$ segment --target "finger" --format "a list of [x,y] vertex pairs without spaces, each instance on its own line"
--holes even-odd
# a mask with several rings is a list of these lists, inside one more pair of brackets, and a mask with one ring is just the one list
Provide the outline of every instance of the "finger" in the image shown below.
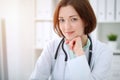
[[73,49],[74,47],[82,49],[80,48],[82,48],[82,44],[81,39],[80,37],[77,37],[73,39],[70,43],[70,48]]
[[69,44],[69,40],[66,39],[65,42],[67,44]]
[[69,46],[72,51],[74,47],[74,45],[77,43],[75,42],[77,41],[73,40],[69,42]]

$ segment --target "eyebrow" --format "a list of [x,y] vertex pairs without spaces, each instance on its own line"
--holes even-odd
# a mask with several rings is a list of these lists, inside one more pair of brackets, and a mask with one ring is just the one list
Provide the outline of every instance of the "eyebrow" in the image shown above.
[[[73,16],[68,16],[71,17],[80,17],[77,15],[71,15]],[[62,17],[58,17],[58,19],[60,18],[64,18]]]
[[72,17],[80,17],[77,15],[71,15],[73,16],[69,16]]

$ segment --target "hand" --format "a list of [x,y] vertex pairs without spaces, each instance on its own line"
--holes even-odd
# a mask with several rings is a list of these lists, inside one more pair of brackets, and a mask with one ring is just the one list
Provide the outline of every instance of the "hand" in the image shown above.
[[82,41],[80,36],[77,36],[71,40],[67,40],[65,41],[67,45],[68,44],[70,49],[78,56],[85,54],[84,53],[82,46]]

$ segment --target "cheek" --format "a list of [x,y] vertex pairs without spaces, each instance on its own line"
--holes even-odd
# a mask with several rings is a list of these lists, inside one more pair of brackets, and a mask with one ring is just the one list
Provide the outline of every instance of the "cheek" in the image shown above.
[[63,32],[64,31],[64,27],[60,26],[59,26],[61,31]]
[[80,26],[77,28],[76,29],[79,34],[84,34],[84,26]]
[[59,26],[59,27],[62,32],[62,27]]
[[64,33],[64,28],[63,27],[59,27],[59,28],[62,33],[63,35]]

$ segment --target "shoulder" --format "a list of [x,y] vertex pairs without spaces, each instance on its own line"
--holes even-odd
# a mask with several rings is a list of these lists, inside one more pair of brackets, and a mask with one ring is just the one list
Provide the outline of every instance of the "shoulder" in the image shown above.
[[93,48],[96,50],[108,50],[109,49],[110,51],[110,48],[109,48],[107,43],[102,42],[98,40],[93,39],[92,41],[93,43]]
[[110,54],[110,57],[113,53],[109,47],[108,44],[95,39],[92,39],[93,47],[93,51],[94,55],[98,56],[102,55],[106,56],[105,55],[109,56]]
[[46,44],[46,46],[51,46],[52,48],[52,46],[56,47],[58,45],[62,38],[56,38],[49,40]]
[[48,50],[48,52],[54,52],[57,48],[57,47],[59,44],[62,38],[56,38],[52,39],[47,42],[46,43],[45,48],[44,46],[43,50]]

